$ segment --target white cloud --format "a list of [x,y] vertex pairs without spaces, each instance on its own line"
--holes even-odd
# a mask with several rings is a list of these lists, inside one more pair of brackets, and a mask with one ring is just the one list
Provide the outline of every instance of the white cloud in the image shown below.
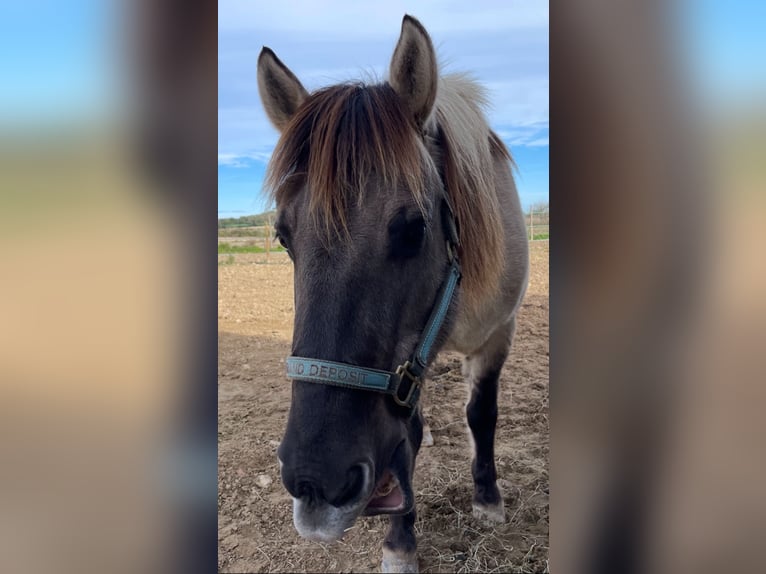
[[239,154],[233,153],[218,153],[218,165],[235,168],[242,168],[249,167],[252,161],[259,161],[265,163],[269,161],[270,153],[260,152],[254,153]]
[[389,0],[385,2],[360,2],[356,0],[295,0],[271,2],[248,0],[226,0],[219,3],[218,24],[220,30],[276,30],[309,33],[342,34],[348,36],[389,35],[391,29],[397,30],[405,13],[415,16],[432,32],[457,32],[543,28],[547,31],[549,8],[545,0],[507,0],[501,3],[496,0],[476,0],[469,2],[462,0]]
[[246,167],[247,164],[243,161],[242,157],[235,154],[222,154],[218,153],[218,165],[221,166],[232,167],[237,168],[242,167]]
[[546,76],[513,78],[507,80],[482,82],[489,92],[490,106],[488,113],[490,124],[497,126],[503,126],[512,125],[520,127],[538,126],[542,124],[547,126],[549,115],[549,82]]
[[271,151],[256,151],[258,152],[240,153],[218,153],[218,165],[235,168],[244,168],[250,166],[253,161],[257,161],[266,164],[269,160],[271,155]]
[[541,125],[534,127],[514,126],[497,129],[493,129],[503,141],[508,145],[512,147],[522,146],[529,147],[543,147],[548,145],[548,125]]
[[267,164],[271,156],[273,148],[268,151],[253,153],[218,153],[218,165],[233,168],[246,168],[250,167],[255,163]]

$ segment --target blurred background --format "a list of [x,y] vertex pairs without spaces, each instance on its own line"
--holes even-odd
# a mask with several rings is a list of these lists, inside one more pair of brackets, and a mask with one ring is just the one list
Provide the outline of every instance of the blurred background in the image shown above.
[[[215,570],[216,528],[216,271],[213,254],[216,233],[217,15],[212,4],[192,1],[32,0],[0,4],[0,388],[0,571],[14,572]],[[551,213],[558,230],[551,249],[551,572],[717,572],[756,567],[766,509],[764,485],[764,342],[766,338],[765,175],[766,81],[763,1],[602,2],[551,2]]]
[[552,572],[716,572],[758,568],[766,509],[763,403],[766,396],[763,351],[766,340],[766,259],[763,254],[765,225],[766,71],[762,64],[766,43],[761,32],[766,16],[764,2],[560,2],[551,4],[551,214],[558,231],[551,248],[551,493],[550,568]]
[[216,338],[214,242],[216,230],[216,5],[202,2],[87,0],[34,0],[0,4],[0,327],[0,571],[7,572],[159,572],[215,569],[216,503]]

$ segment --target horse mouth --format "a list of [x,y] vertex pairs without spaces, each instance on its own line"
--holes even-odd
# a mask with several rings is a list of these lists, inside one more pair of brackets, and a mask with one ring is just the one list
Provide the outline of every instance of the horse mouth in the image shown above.
[[391,470],[386,470],[380,480],[379,480],[365,509],[365,514],[369,515],[376,514],[390,514],[401,513],[405,510],[406,502],[406,498],[399,480]]

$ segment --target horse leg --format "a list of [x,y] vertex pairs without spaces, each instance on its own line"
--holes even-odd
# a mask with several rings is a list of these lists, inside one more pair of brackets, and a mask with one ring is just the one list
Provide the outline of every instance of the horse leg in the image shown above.
[[433,446],[434,442],[433,436],[431,432],[430,425],[426,424],[423,431],[423,441],[422,445],[428,447]]
[[473,439],[473,451],[472,472],[474,481],[473,512],[474,517],[494,523],[501,523],[505,521],[505,513],[503,499],[498,487],[494,454],[494,443],[497,415],[498,380],[503,365],[508,355],[515,328],[515,317],[507,324],[496,330],[478,351],[466,357],[463,362],[463,373],[470,385],[470,398],[466,408],[467,419]]
[[427,401],[427,395],[424,381],[423,387],[422,387],[420,399],[421,407],[420,406],[423,423],[423,434],[421,446],[429,447],[434,445],[434,439],[429,425],[426,419],[425,413],[425,409]]
[[[414,573],[419,572],[417,557],[417,543],[414,528],[416,517],[416,510],[414,504],[412,510],[404,515],[389,515],[389,529],[383,544],[382,572],[391,573]],[[409,438],[413,453],[412,468],[414,473],[415,460],[422,444],[425,421],[421,404],[415,416],[410,420],[409,431]]]
[[419,572],[416,549],[416,539],[414,529],[414,525],[416,517],[416,512],[414,508],[411,512],[403,515],[390,515],[390,527],[383,546],[382,572],[389,573],[414,573]]

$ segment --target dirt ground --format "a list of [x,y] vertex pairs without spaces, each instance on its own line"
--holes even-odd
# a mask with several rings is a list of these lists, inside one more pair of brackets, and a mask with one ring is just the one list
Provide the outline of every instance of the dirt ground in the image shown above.
[[[218,369],[219,515],[219,570],[223,572],[379,572],[387,517],[361,518],[342,540],[330,546],[300,539],[293,528],[291,501],[279,478],[276,450],[285,426],[291,391],[283,371],[292,333],[293,301],[292,266],[284,254],[259,255],[244,254],[229,258],[219,257],[219,365]],[[443,352],[432,367],[426,387],[425,412],[436,444],[421,449],[415,470],[414,485],[418,515],[416,527],[421,572],[548,572],[548,365],[548,241],[531,244],[531,275],[528,291],[519,316],[513,350],[502,371],[496,449],[499,482],[504,495],[507,523],[491,528],[471,516],[472,481],[469,440],[464,411],[468,388],[460,375],[460,355]]]

